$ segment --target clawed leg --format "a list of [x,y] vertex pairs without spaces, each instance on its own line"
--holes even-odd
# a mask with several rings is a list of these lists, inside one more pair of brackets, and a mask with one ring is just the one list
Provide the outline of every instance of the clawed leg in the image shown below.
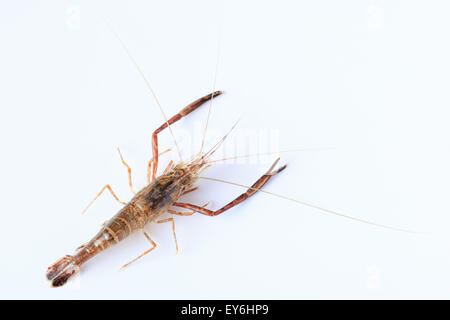
[[144,229],[142,229],[142,231],[145,236],[151,243],[153,247],[143,253],[134,259],[122,266],[119,270],[121,270],[137,260],[144,256],[151,251],[156,248],[157,244],[148,236]]
[[161,220],[155,222],[157,223],[161,223],[170,222],[168,221],[172,222],[172,229],[174,237],[176,248],[176,253],[177,255],[179,251],[178,246],[175,230],[175,225],[173,217]]
[[117,148],[122,162],[127,168],[128,173],[129,183],[130,190],[131,190],[133,194],[137,194],[136,193],[134,189],[132,184],[131,169],[128,164],[124,161],[122,154],[119,147]]
[[103,192],[106,189],[108,189],[112,195],[117,201],[123,205],[126,205],[126,203],[118,199],[118,198],[113,191],[110,186],[111,185],[105,185],[97,195],[88,205],[82,212],[83,215],[87,210],[93,203]]
[[156,179],[156,175],[158,164],[158,143],[157,134],[170,125],[179,120],[183,117],[195,110],[204,103],[213,98],[223,93],[220,91],[216,91],[201,98],[188,105],[177,114],[171,118],[157,129],[153,133],[152,137],[153,153],[154,158],[153,163],[152,180]]
[[279,157],[275,162],[270,168],[265,175],[264,175],[259,179],[244,193],[223,207],[215,211],[204,208],[199,206],[186,203],[182,203],[176,202],[172,205],[175,206],[190,209],[209,216],[215,216],[233,207],[238,204],[247,199],[258,191],[258,189],[262,188],[265,183],[272,177],[286,168],[286,165],[285,165],[274,171],[272,171],[275,166],[279,160]]

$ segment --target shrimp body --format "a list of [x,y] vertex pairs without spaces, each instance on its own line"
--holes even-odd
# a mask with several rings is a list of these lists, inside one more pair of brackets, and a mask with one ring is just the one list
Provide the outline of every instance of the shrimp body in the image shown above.
[[118,243],[127,237],[136,230],[142,230],[146,224],[154,221],[164,213],[183,193],[192,188],[197,178],[199,169],[204,166],[204,161],[201,162],[195,161],[187,165],[181,163],[165,174],[161,175],[137,193],[117,214],[104,224],[101,230],[86,244],[79,247],[75,255],[71,256],[67,255],[57,261],[47,269],[46,278],[52,281],[52,286],[62,286],[73,276],[78,273],[82,264],[108,248]]
[[[153,221],[160,223],[170,221],[174,222],[172,218],[157,220],[166,210],[173,214],[188,215],[196,212],[209,216],[215,216],[228,210],[247,199],[254,194],[275,175],[285,169],[286,165],[274,169],[280,159],[278,158],[264,175],[259,178],[247,191],[219,209],[215,210],[206,209],[205,207],[176,201],[185,193],[195,190],[194,185],[200,175],[210,164],[209,159],[225,140],[228,135],[238,123],[236,122],[227,134],[206,152],[199,151],[191,160],[186,163],[181,162],[172,169],[156,178],[158,162],[158,143],[157,134],[174,123],[195,110],[207,101],[222,94],[222,91],[217,91],[200,98],[190,104],[155,130],[152,136],[153,156],[152,177],[153,181],[137,193],[115,216],[105,223],[102,228],[87,244],[80,246],[74,255],[67,255],[57,261],[47,269],[46,276],[53,287],[60,287],[80,271],[81,265],[101,252],[123,240],[136,230],[142,230],[147,239],[152,243],[153,247],[122,267],[124,267],[135,261],[149,252],[157,246],[144,231],[144,226]],[[190,214],[178,212],[169,209],[170,206],[192,210]],[[106,185],[93,201],[108,187],[115,199],[122,203],[111,190],[109,185]],[[128,167],[130,186],[132,188],[130,169],[122,158],[122,163]],[[178,249],[173,223],[173,231],[176,245]]]

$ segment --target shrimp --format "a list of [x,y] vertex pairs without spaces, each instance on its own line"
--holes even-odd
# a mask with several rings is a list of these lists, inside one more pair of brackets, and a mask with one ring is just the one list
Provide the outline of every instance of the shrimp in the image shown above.
[[[171,118],[154,132],[152,136],[154,157],[149,163],[153,163],[152,181],[135,195],[115,216],[105,223],[101,229],[87,244],[80,246],[74,255],[67,255],[58,260],[47,269],[46,276],[51,282],[52,287],[61,287],[70,279],[80,272],[80,266],[101,252],[118,243],[136,231],[141,230],[150,243],[152,247],[122,267],[123,268],[147,254],[157,246],[144,230],[144,226],[151,222],[161,223],[166,222],[172,222],[173,230],[176,246],[178,253],[178,246],[175,233],[175,227],[173,218],[159,220],[160,216],[166,212],[177,215],[191,215],[196,211],[202,214],[213,216],[220,214],[245,200],[254,194],[273,176],[285,169],[286,165],[274,170],[279,158],[275,162],[266,173],[259,179],[244,193],[223,207],[215,211],[210,210],[203,207],[185,203],[177,202],[181,196],[197,189],[193,186],[201,174],[209,165],[209,158],[225,139],[227,134],[213,147],[207,153],[200,152],[193,156],[191,160],[186,163],[181,162],[172,168],[171,162],[162,175],[155,177],[158,164],[157,156],[158,152],[157,134],[170,125],[195,110],[205,102],[221,94],[221,91],[216,91],[197,100],[186,107],[180,112]],[[183,208],[191,208],[192,212],[180,212],[170,209],[171,206]],[[108,189],[118,201],[118,199],[108,184],[89,205],[100,196],[103,191]],[[130,177],[130,187],[133,192],[132,186]],[[121,156],[122,162],[128,167]]]
[[[120,211],[102,226],[101,230],[87,243],[78,247],[74,255],[66,255],[55,262],[46,270],[46,278],[51,282],[51,287],[61,287],[76,275],[80,273],[80,269],[83,264],[103,251],[125,239],[134,232],[140,230],[150,243],[152,247],[121,267],[121,269],[136,261],[155,249],[157,245],[144,230],[144,226],[152,222],[159,223],[171,222],[177,253],[178,248],[173,217],[160,220],[161,215],[166,212],[176,215],[186,216],[191,215],[195,212],[209,216],[216,216],[232,208],[250,197],[259,191],[280,198],[313,208],[317,210],[367,224],[399,231],[414,232],[368,221],[346,215],[302,201],[267,191],[261,189],[271,178],[285,169],[287,164],[275,169],[280,157],[275,161],[265,174],[260,177],[253,185],[248,186],[213,178],[202,177],[201,173],[215,162],[229,160],[237,157],[212,160],[209,159],[221,145],[237,123],[233,125],[229,132],[207,152],[202,152],[211,108],[212,100],[223,93],[222,91],[215,91],[213,86],[213,92],[191,103],[170,119],[167,118],[149,82],[117,34],[112,30],[118,38],[129,57],[141,75],[154,98],[165,120],[163,124],[153,132],[152,139],[153,158],[149,161],[147,171],[147,185],[136,194],[132,185],[130,168],[123,158],[119,148],[119,153],[122,163],[127,167],[130,189],[136,195],[127,203],[120,201],[109,185],[104,186],[96,197],[91,201],[83,213],[87,210],[94,201],[107,189],[117,201],[124,205]],[[207,101],[211,101],[200,151],[187,162],[181,160],[181,154],[171,128],[171,125],[200,107]],[[246,191],[220,209],[212,210],[205,208],[208,204],[201,206],[182,202],[178,202],[179,198],[188,193],[199,189],[194,185],[199,179],[203,179],[235,185],[246,189]],[[156,176],[158,165],[159,156],[169,150],[159,153],[158,148],[158,134],[166,128],[170,130],[181,161],[175,167],[172,160],[160,177]],[[191,210],[190,212],[181,212],[171,209],[171,206]]]

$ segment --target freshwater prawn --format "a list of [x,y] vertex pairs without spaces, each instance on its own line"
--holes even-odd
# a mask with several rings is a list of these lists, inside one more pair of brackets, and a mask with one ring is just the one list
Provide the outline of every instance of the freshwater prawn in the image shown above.
[[[276,168],[280,158],[276,159],[267,172],[263,175],[251,186],[247,186],[213,178],[201,177],[201,173],[213,163],[220,160],[209,160],[215,151],[220,147],[237,123],[230,130],[225,136],[206,152],[202,152],[205,135],[213,99],[222,94],[222,91],[214,91],[191,103],[170,119],[167,118],[151,86],[143,73],[117,34],[115,34],[146,83],[165,119],[164,123],[152,133],[152,144],[153,158],[149,161],[147,171],[147,185],[136,193],[132,185],[131,174],[131,169],[124,160],[119,148],[119,153],[122,163],[127,167],[130,189],[136,195],[127,203],[120,201],[109,185],[104,186],[83,212],[84,213],[97,198],[107,189],[117,201],[125,206],[108,221],[104,223],[100,231],[88,242],[77,249],[74,255],[66,255],[55,262],[46,270],[46,277],[51,283],[51,287],[60,287],[80,272],[81,265],[101,252],[118,243],[134,232],[140,230],[150,243],[152,247],[121,267],[121,269],[126,267],[155,249],[157,245],[144,230],[144,226],[151,222],[160,223],[171,222],[177,253],[178,248],[173,217],[159,220],[165,212],[175,215],[186,216],[191,215],[195,212],[209,216],[216,216],[239,204],[259,191],[317,209],[327,213],[336,215],[361,222],[381,227],[403,231],[408,231],[356,218],[281,195],[269,192],[261,189],[271,178],[285,169],[286,164]],[[171,129],[171,125],[200,107],[207,101],[211,102],[200,152],[192,156],[190,160],[185,162],[181,161],[181,155]],[[227,183],[248,189],[243,193],[218,210],[211,210],[206,208],[207,204],[201,206],[183,202],[179,202],[179,198],[187,193],[198,190],[195,184],[200,178]],[[180,161],[176,166],[172,160],[162,174],[157,177],[158,161],[160,155],[170,150],[159,153],[157,134],[166,128],[170,130],[180,157]],[[182,212],[171,209],[175,207],[192,210],[189,212]],[[232,158],[222,159],[227,160]]]
[[[262,187],[272,176],[283,170],[287,166],[283,166],[276,170],[273,169],[279,159],[272,165],[268,172],[259,179],[248,191],[218,210],[212,211],[203,207],[177,201],[182,195],[195,190],[194,184],[197,180],[201,172],[209,166],[208,161],[212,155],[226,138],[225,136],[207,152],[197,154],[189,161],[185,163],[181,162],[174,167],[172,161],[161,176],[156,177],[156,172],[158,165],[158,151],[157,134],[167,127],[193,111],[209,99],[216,97],[223,92],[216,91],[197,100],[186,107],[179,113],[170,119],[155,131],[152,138],[153,144],[154,157],[150,162],[153,166],[152,181],[135,195],[115,216],[104,224],[102,228],[87,244],[80,246],[74,256],[68,255],[60,259],[48,268],[46,275],[52,286],[57,287],[64,285],[69,279],[79,272],[81,265],[101,252],[123,240],[135,231],[140,230],[152,245],[152,247],[122,267],[123,268],[145,255],[155,248],[156,244],[144,230],[144,226],[151,222],[161,223],[166,222],[172,223],[177,252],[178,248],[173,218],[158,220],[163,213],[167,212],[177,215],[192,215],[194,211],[211,216],[217,215],[227,210],[248,198],[257,191],[253,189]],[[107,188],[111,193],[120,202],[108,184],[100,192],[88,206],[89,207]],[[171,206],[191,209],[191,212],[180,212],[170,209]],[[132,191],[131,177],[129,169],[130,185]],[[129,168],[120,153],[123,163]]]

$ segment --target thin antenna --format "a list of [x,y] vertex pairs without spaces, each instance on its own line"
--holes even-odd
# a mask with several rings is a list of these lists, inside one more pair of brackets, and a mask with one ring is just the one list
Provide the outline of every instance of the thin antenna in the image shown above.
[[284,150],[272,152],[260,153],[249,154],[231,157],[219,159],[215,159],[210,161],[205,162],[208,163],[214,163],[222,161],[232,160],[233,159],[250,157],[254,156],[269,155],[281,153],[291,152],[302,151],[308,151],[321,150],[334,149],[334,147],[317,147],[315,148],[302,148],[298,149]]
[[375,226],[392,230],[410,233],[423,233],[425,232],[420,232],[403,229],[398,228],[380,224],[361,219],[350,216],[331,210],[327,209],[305,202],[295,199],[261,189],[255,188],[240,184],[219,179],[207,177],[199,177],[197,178],[213,181],[220,182],[237,186],[245,188],[259,191],[277,197],[304,205],[324,212],[342,217],[355,221]]
[[204,157],[207,158],[211,156],[220,146],[225,140],[227,137],[237,125],[239,123],[240,119],[235,122],[235,123],[231,128],[222,138],[222,139],[217,142],[209,151],[205,153]]
[[218,44],[217,47],[217,57],[216,61],[215,72],[213,81],[212,92],[210,102],[208,110],[208,113],[206,122],[204,132],[202,139],[200,150],[200,154],[202,152],[206,136],[206,134],[209,122],[213,101],[213,94],[215,91],[216,82],[217,78],[219,62],[220,51],[221,37],[221,33],[219,28]]
[[110,29],[115,35],[121,44],[125,51],[128,56],[133,63],[145,82],[152,95],[158,106],[161,112],[173,138],[180,160],[182,160],[182,158],[180,150],[174,134],[170,125],[167,117],[157,97],[145,75],[135,60],[122,40],[119,36],[117,32],[107,23],[107,24]]

